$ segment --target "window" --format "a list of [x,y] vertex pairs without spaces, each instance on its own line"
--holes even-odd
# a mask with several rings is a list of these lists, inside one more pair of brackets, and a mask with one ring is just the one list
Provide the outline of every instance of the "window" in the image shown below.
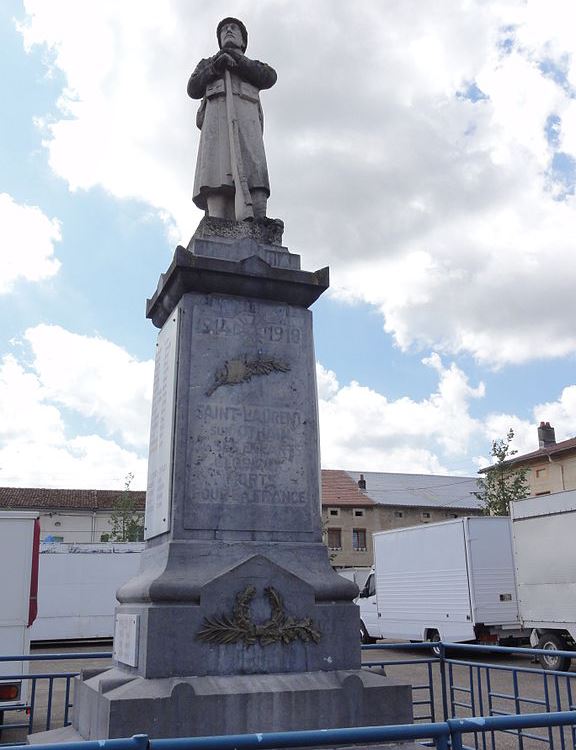
[[332,517],[338,517],[339,515],[339,509],[337,508],[329,508],[328,511],[328,515]]
[[394,511],[394,517],[398,518],[402,518],[404,514],[403,513],[402,511]]
[[331,550],[338,550],[342,548],[341,537],[341,529],[337,528],[328,528],[327,532],[328,546]]
[[430,513],[428,512],[423,512],[422,514],[422,518],[429,519],[430,517]]
[[551,491],[542,491],[544,492],[538,492],[534,494],[537,496],[549,495]]
[[353,513],[354,517],[364,517],[364,510],[362,509],[354,509]]
[[536,469],[536,478],[542,478],[546,477],[547,472],[547,468],[546,467],[544,468]]
[[373,572],[369,577],[367,584],[368,590],[367,594],[370,598],[370,596],[374,596],[376,594],[375,579],[375,575]]
[[366,529],[353,529],[353,550],[358,551],[366,551],[367,547],[366,540]]
[[453,518],[458,518],[458,514],[454,513],[445,513],[446,517]]

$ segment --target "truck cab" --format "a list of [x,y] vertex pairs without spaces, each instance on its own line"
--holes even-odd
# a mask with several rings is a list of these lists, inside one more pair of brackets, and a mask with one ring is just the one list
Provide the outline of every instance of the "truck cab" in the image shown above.
[[376,593],[376,580],[374,568],[372,569],[362,590],[361,590],[356,602],[360,610],[361,632],[361,642],[366,644],[375,642],[381,635],[379,624],[379,617]]

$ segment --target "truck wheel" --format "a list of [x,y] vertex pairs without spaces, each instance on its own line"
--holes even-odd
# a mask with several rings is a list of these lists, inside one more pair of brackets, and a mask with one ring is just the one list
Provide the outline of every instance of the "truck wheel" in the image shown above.
[[[550,655],[546,654],[539,655],[538,658],[543,669],[553,671],[569,671],[571,662],[571,658],[566,656],[555,655],[551,652]],[[562,636],[552,632],[546,632],[540,637],[537,648],[546,650],[550,652],[570,650],[565,640]]]
[[361,644],[372,644],[376,642],[376,639],[371,637],[368,632],[363,622],[361,620],[360,625]]
[[[434,631],[429,631],[427,640],[431,643],[435,643],[440,642],[441,638],[437,630],[432,630]],[[430,649],[435,656],[440,657],[440,646],[434,646]]]

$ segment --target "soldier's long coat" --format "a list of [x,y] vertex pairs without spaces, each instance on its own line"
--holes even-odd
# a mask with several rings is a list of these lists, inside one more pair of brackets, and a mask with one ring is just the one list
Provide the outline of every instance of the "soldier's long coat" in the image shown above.
[[[203,99],[195,121],[201,132],[194,186],[193,201],[199,208],[206,209],[206,193],[210,191],[235,191],[231,161],[226,101],[225,78],[214,71],[213,64],[215,57],[201,60],[188,81],[188,93],[192,98]],[[268,174],[263,141],[263,118],[258,91],[271,87],[276,81],[276,73],[269,65],[243,56],[236,68],[231,69],[232,92],[238,125],[240,153],[249,189],[260,188],[270,192]]]

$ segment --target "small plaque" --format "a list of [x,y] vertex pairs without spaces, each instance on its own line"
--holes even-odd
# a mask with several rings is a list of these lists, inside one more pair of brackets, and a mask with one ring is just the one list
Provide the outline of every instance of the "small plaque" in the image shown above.
[[144,536],[146,540],[168,531],[170,527],[171,495],[176,390],[179,314],[177,307],[164,325],[158,336],[155,365],[151,419]]
[[138,637],[139,615],[125,614],[116,614],[113,654],[114,659],[130,666],[136,667],[138,663]]

